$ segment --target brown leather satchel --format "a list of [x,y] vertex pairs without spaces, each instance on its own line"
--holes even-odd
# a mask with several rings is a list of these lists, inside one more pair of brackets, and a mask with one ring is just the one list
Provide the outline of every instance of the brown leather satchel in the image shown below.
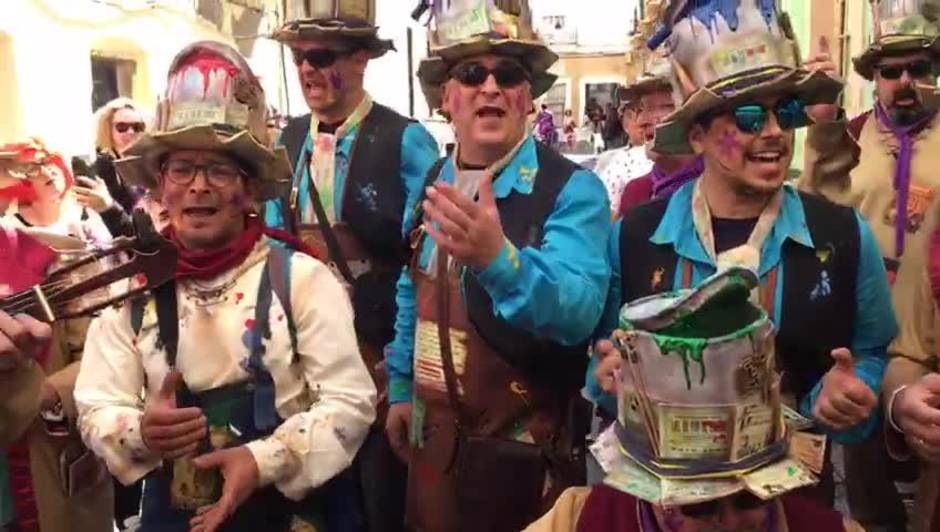
[[459,531],[517,532],[539,517],[550,462],[543,446],[499,438],[473,436],[467,415],[459,401],[457,379],[454,365],[449,332],[449,309],[448,256],[439,248],[437,275],[438,330],[440,341],[441,355],[448,397],[456,418],[457,450],[453,467],[456,485]]

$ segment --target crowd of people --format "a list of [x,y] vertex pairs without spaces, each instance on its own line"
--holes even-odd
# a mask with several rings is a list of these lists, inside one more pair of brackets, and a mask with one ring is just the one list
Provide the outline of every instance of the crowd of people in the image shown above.
[[[134,101],[117,99],[98,110],[95,160],[66,159],[35,138],[0,147],[0,531],[187,531],[773,531],[940,530],[937,462],[940,458],[940,383],[936,358],[940,289],[940,227],[932,168],[940,66],[938,0],[874,0],[874,40],[853,65],[877,90],[872,110],[848,118],[838,102],[844,86],[824,37],[802,58],[788,18],[771,0],[669,1],[648,41],[643,75],[621,90],[624,146],[601,155],[591,170],[564,158],[551,110],[535,102],[553,86],[556,55],[534,32],[526,0],[422,2],[414,16],[430,11],[429,52],[416,71],[426,98],[452,124],[457,144],[445,158],[424,126],[374,100],[362,83],[368,65],[394,48],[380,37],[367,1],[288,3],[287,21],[272,37],[290,50],[309,114],[286,119],[274,112],[245,58],[227,43],[190,43],[175,56],[152,125]],[[105,279],[118,258],[88,260],[118,242],[163,241],[174,250],[175,278],[138,295],[107,286],[118,300],[93,316],[56,314],[76,279],[56,273],[79,263],[90,277]],[[841,445],[849,510],[837,512],[833,444]],[[791,182],[796,129],[808,127],[804,172]],[[913,512],[907,512],[894,481],[905,475],[917,481]]]

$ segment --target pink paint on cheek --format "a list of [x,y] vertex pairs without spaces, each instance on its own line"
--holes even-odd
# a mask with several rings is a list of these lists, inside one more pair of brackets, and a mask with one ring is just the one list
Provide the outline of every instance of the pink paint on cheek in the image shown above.
[[456,92],[451,94],[450,101],[451,113],[455,115],[459,113],[462,106],[461,101],[459,95]]
[[728,128],[722,132],[718,140],[717,144],[721,155],[726,158],[731,158],[740,155],[743,151],[743,146],[738,139],[738,134],[734,129]]
[[342,91],[345,86],[345,82],[343,76],[337,71],[334,70],[329,73],[328,79],[332,87],[335,91]]

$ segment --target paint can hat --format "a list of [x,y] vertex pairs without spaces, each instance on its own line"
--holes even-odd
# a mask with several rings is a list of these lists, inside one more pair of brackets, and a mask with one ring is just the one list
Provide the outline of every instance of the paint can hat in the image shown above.
[[452,67],[466,58],[488,53],[515,58],[530,72],[533,97],[538,98],[552,87],[557,77],[547,71],[559,58],[539,37],[533,28],[528,0],[431,0],[431,27],[428,32],[430,55],[421,61],[417,74],[427,101],[432,108],[441,108],[442,86],[447,80]]
[[264,91],[245,60],[236,50],[226,44],[210,41],[201,41],[185,47],[172,61],[169,71],[166,92],[157,107],[157,127],[138,138],[127,150],[124,157],[115,163],[119,173],[130,184],[154,190],[158,184],[159,166],[166,155],[175,150],[216,150],[225,152],[253,170],[250,177],[257,182],[258,199],[263,200],[279,197],[282,191],[289,183],[291,168],[284,148],[267,148],[267,110]]
[[26,202],[32,201],[37,195],[29,178],[35,169],[48,166],[53,166],[61,173],[64,181],[63,194],[72,187],[74,180],[71,170],[62,155],[48,149],[42,140],[38,138],[32,138],[25,142],[0,145],[0,199],[9,201]]
[[620,329],[614,339],[624,361],[618,377],[618,419],[591,448],[607,474],[607,484],[652,503],[667,506],[693,504],[726,497],[745,490],[767,501],[791,490],[815,484],[823,462],[825,438],[821,436],[798,436],[786,419],[780,393],[780,377],[775,368],[774,329],[764,310],[748,301],[751,291],[760,284],[755,273],[747,269],[734,267],[712,276],[697,288],[652,296],[626,304],[620,312]]
[[856,72],[869,81],[873,79],[875,66],[880,59],[886,55],[910,53],[920,51],[927,51],[935,61],[940,60],[940,0],[871,0],[874,26],[873,41],[861,55],[853,60]]
[[685,102],[657,128],[654,150],[660,153],[692,153],[687,137],[689,129],[696,119],[706,113],[770,95],[787,94],[801,98],[808,105],[834,102],[842,89],[842,83],[820,71],[810,72],[802,68],[797,43],[787,14],[778,10],[775,0],[673,0],[663,13],[661,30],[649,41],[650,48],[655,49],[664,43],[672,58],[675,84]]
[[285,5],[285,23],[274,32],[272,38],[288,46],[294,41],[302,39],[314,39],[333,40],[356,43],[358,48],[370,51],[373,58],[381,57],[394,47],[393,41],[378,38],[378,29],[375,25],[375,0],[288,0]]

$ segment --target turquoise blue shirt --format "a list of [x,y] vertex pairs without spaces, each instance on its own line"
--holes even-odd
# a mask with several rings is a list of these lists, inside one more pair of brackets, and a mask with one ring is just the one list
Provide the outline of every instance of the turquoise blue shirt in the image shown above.
[[[438,144],[428,131],[419,123],[410,123],[404,130],[401,147],[401,160],[400,171],[407,205],[413,204],[416,196],[421,189],[429,169],[440,158]],[[351,150],[361,125],[352,129],[337,141],[335,160],[334,187],[334,204],[337,211],[335,220],[342,221],[342,207]],[[293,161],[295,183],[299,179],[298,200],[298,211],[303,213],[310,200],[309,193],[310,179],[308,166],[305,162],[305,154],[314,149],[309,131],[297,161]],[[265,218],[268,227],[284,228],[283,206],[281,200],[271,200],[266,203]]]
[[[856,361],[856,374],[878,396],[886,363],[886,348],[898,331],[883,260],[869,225],[856,213],[859,226],[859,263],[856,289],[857,311],[851,348]],[[690,261],[693,266],[693,287],[716,272],[716,267],[699,241],[690,213],[694,183],[688,183],[671,197],[664,216],[650,241],[656,244],[671,244],[680,258]],[[786,186],[781,211],[761,251],[759,275],[763,281],[771,270],[778,266],[773,322],[780,326],[784,279],[781,255],[784,243],[788,240],[815,250],[807,224],[802,202],[794,189]],[[609,294],[600,329],[601,337],[607,337],[618,325],[622,286],[620,235],[622,222],[618,222],[612,231],[608,251],[613,269]],[[868,419],[846,431],[828,434],[841,443],[859,442],[866,438],[876,426],[879,416],[876,408]],[[602,391],[594,378],[593,361],[588,371],[587,393],[608,412],[616,412],[616,400]],[[800,405],[801,413],[809,418],[821,388],[819,381]],[[682,286],[682,268],[677,267],[673,286]]]
[[[609,204],[604,186],[594,172],[579,170],[574,172],[558,196],[556,204],[545,225],[541,249],[526,247],[519,250],[507,243],[497,258],[483,271],[464,270],[462,275],[474,275],[493,300],[493,311],[514,326],[546,339],[565,345],[577,345],[594,331],[600,318],[607,292],[610,270],[605,249],[610,227]],[[385,349],[390,382],[390,402],[410,402],[412,394],[414,345],[416,322],[416,291],[410,273],[405,270],[398,280],[396,301],[398,306],[394,341]],[[534,139],[530,136],[523,144],[516,155],[494,180],[494,193],[497,198],[506,198],[510,193],[531,194],[539,167]],[[426,269],[435,245],[428,237],[421,248],[418,264],[421,269]],[[454,183],[453,160],[448,160],[442,169],[439,181]],[[413,202],[406,211],[405,228],[412,227]]]

